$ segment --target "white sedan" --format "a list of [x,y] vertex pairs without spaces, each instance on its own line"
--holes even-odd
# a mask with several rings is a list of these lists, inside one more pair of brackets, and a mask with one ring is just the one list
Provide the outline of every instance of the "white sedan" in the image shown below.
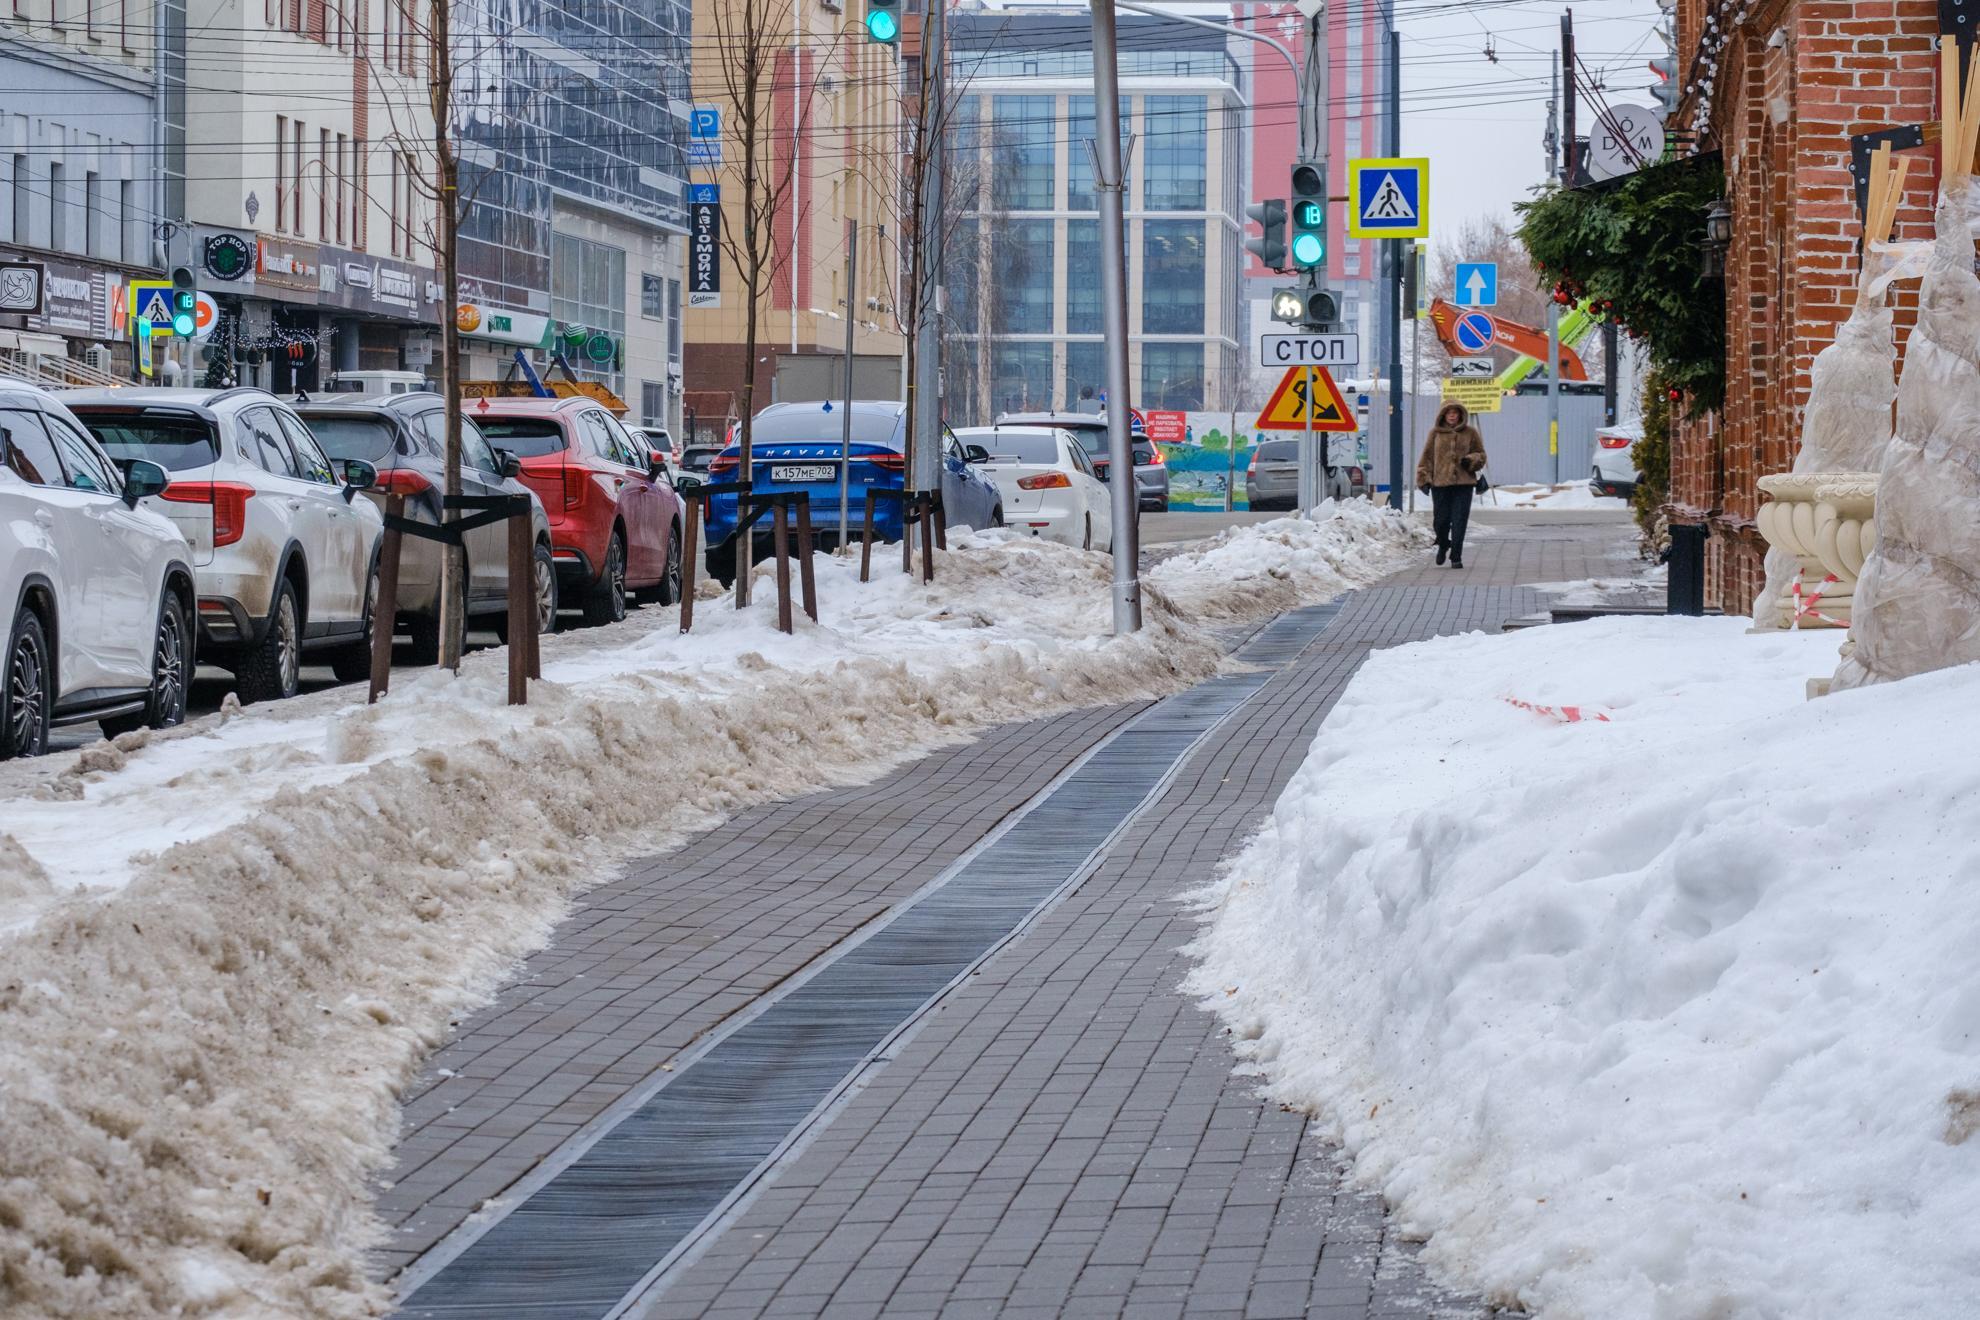
[[954,434],[965,447],[980,447],[988,457],[975,463],[983,474],[993,480],[1002,494],[1006,526],[1018,532],[1086,549],[1110,549],[1113,541],[1108,486],[1097,476],[1083,447],[1068,431],[1057,427],[1012,425],[961,429]]

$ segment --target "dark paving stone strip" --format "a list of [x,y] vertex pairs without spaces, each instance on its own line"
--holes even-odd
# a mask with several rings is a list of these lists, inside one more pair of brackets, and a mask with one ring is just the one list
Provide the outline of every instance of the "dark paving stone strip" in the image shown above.
[[1175,769],[1201,740],[1263,687],[1275,666],[1292,660],[1332,622],[1337,606],[1295,611],[1269,624],[1236,653],[1259,669],[1220,676],[1160,702],[1113,734],[1044,796],[910,903],[712,1045],[434,1273],[418,1281],[403,1303],[405,1317],[484,1316],[570,1320],[611,1314],[692,1231],[757,1174],[814,1112],[833,1100],[900,1028],[1086,871],[1117,832],[1164,789]]

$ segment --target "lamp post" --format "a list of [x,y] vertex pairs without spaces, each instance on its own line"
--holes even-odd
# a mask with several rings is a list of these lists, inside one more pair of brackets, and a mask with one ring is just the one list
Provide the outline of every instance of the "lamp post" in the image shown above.
[[1711,279],[1723,278],[1725,271],[1725,258],[1733,238],[1733,217],[1728,203],[1722,198],[1713,200],[1706,210],[1705,237],[1702,244],[1705,277]]

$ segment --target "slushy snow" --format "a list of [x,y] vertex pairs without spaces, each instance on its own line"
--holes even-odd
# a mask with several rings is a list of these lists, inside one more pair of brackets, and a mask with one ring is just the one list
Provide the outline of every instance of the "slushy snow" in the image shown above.
[[1500,508],[1516,510],[1550,509],[1591,509],[1626,510],[1631,506],[1625,497],[1597,494],[1586,480],[1553,485],[1535,484],[1498,486],[1475,503],[1474,508]]
[[[523,955],[542,945],[574,894],[610,876],[615,857],[659,851],[747,804],[859,781],[991,723],[1159,695],[1206,677],[1220,663],[1216,643],[1176,602],[1206,603],[1213,576],[1177,568],[1174,598],[1151,586],[1141,635],[1112,639],[1108,557],[999,534],[953,533],[932,586],[885,569],[861,585],[850,562],[817,559],[821,622],[778,634],[767,583],[749,612],[711,601],[684,638],[674,609],[643,611],[619,626],[544,639],[544,675],[525,708],[505,706],[505,652],[470,655],[460,675],[396,672],[391,696],[370,708],[352,687],[242,710],[0,770],[0,1315],[59,1317],[377,1315],[386,1298],[364,1275],[362,1253],[381,1239],[366,1183],[388,1160],[399,1093],[459,1016],[484,1000]],[[1422,533],[1401,519],[1366,506],[1329,515],[1357,530],[1329,574],[1303,577],[1325,595],[1394,570]],[[1282,554],[1273,523],[1250,529],[1260,557]]]
[[1259,837],[1212,892],[1193,987],[1226,1022],[1274,1098],[1321,1115],[1446,1280],[1545,1317],[1796,1320],[1882,1315],[1931,1320],[1973,1316],[1980,1279],[1980,1008],[1972,957],[1980,912],[1980,769],[1964,714],[1980,699],[1980,665],[1806,702],[1804,682],[1833,663],[1833,633],[1745,633],[1746,619],[1631,618],[1430,641],[1374,654],[1349,685]]

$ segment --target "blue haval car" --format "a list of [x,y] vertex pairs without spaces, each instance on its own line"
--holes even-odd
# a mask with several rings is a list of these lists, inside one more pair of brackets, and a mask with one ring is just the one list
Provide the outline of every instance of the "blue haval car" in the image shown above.
[[[754,487],[761,491],[803,490],[809,493],[812,525],[822,547],[839,543],[839,479],[845,403],[816,401],[773,404],[756,415],[752,429],[752,466]],[[905,405],[898,401],[853,400],[846,539],[858,537],[863,524],[865,496],[869,489],[903,489],[905,470]],[[997,485],[976,467],[989,457],[978,448],[965,449],[945,424],[941,481],[947,525],[980,528],[1003,525],[1002,501]],[[726,493],[709,499],[706,514],[706,560],[709,573],[725,582],[733,580],[739,497]],[[730,442],[709,465],[707,479],[710,485],[738,480],[741,449],[733,429]],[[876,537],[897,541],[902,533],[899,502],[886,501],[876,508]],[[755,527],[753,559],[759,562],[769,553],[770,525],[766,517]]]

